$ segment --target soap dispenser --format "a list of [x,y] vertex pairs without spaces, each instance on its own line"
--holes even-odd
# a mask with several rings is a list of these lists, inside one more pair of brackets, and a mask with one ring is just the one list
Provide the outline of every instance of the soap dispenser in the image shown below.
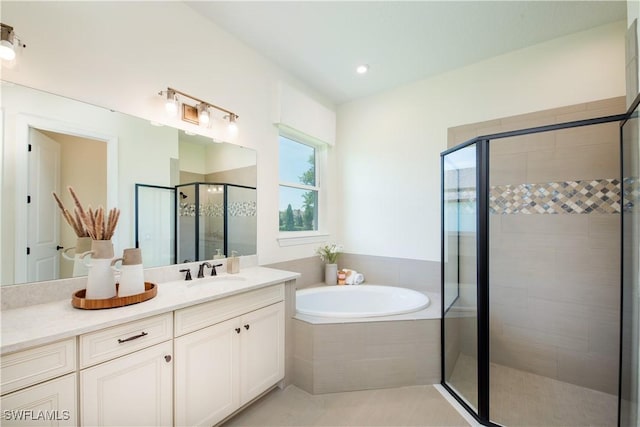
[[221,249],[216,249],[216,253],[213,258],[214,260],[217,259],[221,259],[225,258],[225,255],[221,253]]
[[237,251],[231,251],[231,256],[227,258],[227,273],[234,274],[239,273],[240,267],[240,260],[238,256],[237,257],[238,253]]

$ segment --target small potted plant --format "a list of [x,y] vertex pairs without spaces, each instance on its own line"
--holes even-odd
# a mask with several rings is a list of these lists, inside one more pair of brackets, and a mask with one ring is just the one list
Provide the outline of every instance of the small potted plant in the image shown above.
[[334,244],[325,245],[318,248],[316,252],[320,257],[323,262],[325,262],[325,284],[330,285],[337,285],[337,259],[340,254],[342,250],[342,247],[333,243]]

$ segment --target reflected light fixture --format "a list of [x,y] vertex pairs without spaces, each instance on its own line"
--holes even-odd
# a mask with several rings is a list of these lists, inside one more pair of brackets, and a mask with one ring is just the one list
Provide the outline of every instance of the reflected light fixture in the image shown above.
[[369,65],[367,64],[361,64],[363,65],[359,65],[356,69],[356,72],[359,74],[365,74],[367,73],[369,69]]
[[229,130],[233,133],[237,132],[237,124],[236,122],[239,117],[236,113],[170,87],[165,90],[158,93],[165,98],[165,106],[167,113],[173,116],[180,110],[180,105],[182,102],[182,115],[181,120],[207,127],[212,122],[212,110],[217,110],[224,113],[223,119],[229,121]]
[[15,59],[16,55],[16,48],[22,47],[26,47],[26,45],[22,45],[19,39],[16,35],[12,27],[3,23],[0,23],[0,59],[11,61]]

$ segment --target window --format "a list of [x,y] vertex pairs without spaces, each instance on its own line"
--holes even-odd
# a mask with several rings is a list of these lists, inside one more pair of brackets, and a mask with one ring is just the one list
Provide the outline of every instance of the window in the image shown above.
[[318,231],[318,195],[320,190],[317,177],[318,150],[314,146],[299,142],[288,137],[281,135],[279,136],[279,228],[280,232],[301,231]]

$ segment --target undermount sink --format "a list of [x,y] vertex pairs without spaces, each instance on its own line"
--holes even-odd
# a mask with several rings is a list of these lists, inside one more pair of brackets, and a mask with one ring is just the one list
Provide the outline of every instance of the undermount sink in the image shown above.
[[235,275],[222,275],[218,276],[207,276],[203,278],[194,279],[187,284],[188,287],[210,284],[233,283],[242,282],[247,280],[244,277]]

